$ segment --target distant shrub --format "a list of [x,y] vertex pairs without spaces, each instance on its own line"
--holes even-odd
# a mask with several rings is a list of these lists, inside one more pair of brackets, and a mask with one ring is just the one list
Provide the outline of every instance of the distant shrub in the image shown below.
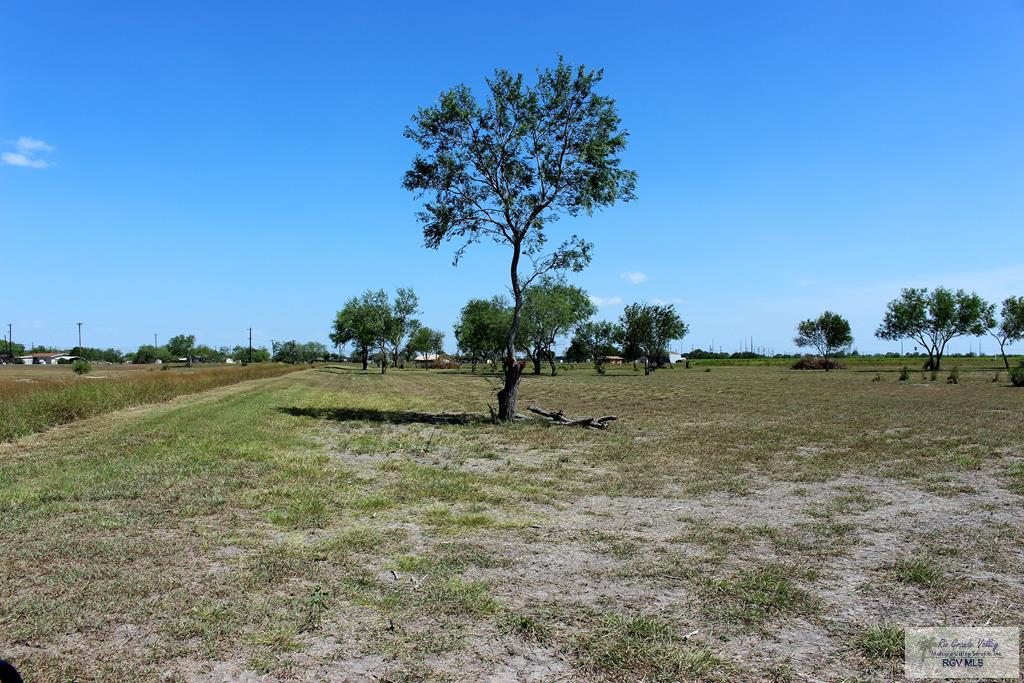
[[1013,385],[1019,387],[1024,387],[1024,360],[1019,365],[1010,371],[1010,380]]
[[883,380],[880,374],[876,372],[875,376],[872,380],[872,382],[882,382]]
[[959,384],[959,380],[960,374],[959,366],[954,365],[949,374],[947,378],[947,384]]
[[844,366],[836,360],[830,358],[827,362],[823,357],[804,355],[791,365],[792,369],[799,370],[809,370],[842,369]]
[[910,379],[911,373],[909,366],[904,365],[901,369],[899,375],[899,381],[907,381]]
[[991,381],[994,383],[998,383],[999,382],[1001,377],[1001,373],[997,371],[993,377]]
[[82,359],[78,359],[73,362],[72,367],[73,372],[78,375],[85,375],[92,371],[92,365],[86,360]]

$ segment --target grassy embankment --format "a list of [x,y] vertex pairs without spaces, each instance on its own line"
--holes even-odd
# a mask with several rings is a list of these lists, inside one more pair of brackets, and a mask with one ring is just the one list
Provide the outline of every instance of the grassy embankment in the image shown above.
[[90,375],[74,376],[69,366],[47,366],[43,367],[7,366],[0,368],[0,441],[5,441],[83,418],[123,408],[165,401],[175,397],[243,381],[277,376],[302,368],[276,364],[263,364],[251,366],[227,365],[199,367],[145,366],[132,368],[98,365]]

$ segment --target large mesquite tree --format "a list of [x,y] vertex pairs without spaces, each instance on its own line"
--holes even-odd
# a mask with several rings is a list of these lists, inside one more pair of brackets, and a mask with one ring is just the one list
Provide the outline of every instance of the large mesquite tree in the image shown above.
[[968,293],[961,289],[954,292],[943,287],[938,287],[930,292],[927,288],[904,288],[899,297],[889,303],[882,323],[876,332],[877,337],[885,340],[912,339],[921,344],[928,353],[927,369],[938,370],[948,342],[958,336],[968,335],[977,336],[984,334],[988,328],[987,324],[993,316],[994,305],[987,303],[975,293]]
[[535,279],[554,270],[580,270],[589,263],[591,244],[574,235],[552,250],[546,249],[549,226],[562,215],[574,216],[634,198],[636,173],[620,168],[619,154],[626,148],[627,134],[621,127],[614,100],[594,92],[604,72],[572,67],[560,59],[555,68],[539,71],[534,85],[525,84],[523,76],[499,69],[487,83],[488,97],[481,103],[464,84],[442,93],[436,105],[419,109],[404,134],[422,147],[404,178],[404,187],[427,199],[417,218],[422,223],[426,247],[437,248],[448,239],[462,242],[455,254],[456,264],[469,246],[488,239],[510,248],[509,277],[514,311],[505,343],[504,384],[498,395],[498,420],[509,421],[514,418],[518,386],[524,366],[514,359],[525,291]]

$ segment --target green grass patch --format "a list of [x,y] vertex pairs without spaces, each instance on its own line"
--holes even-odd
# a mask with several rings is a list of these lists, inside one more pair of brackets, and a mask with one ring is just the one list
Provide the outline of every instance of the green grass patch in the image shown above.
[[904,655],[904,629],[892,624],[877,624],[864,629],[854,640],[854,645],[862,654],[871,659],[895,659]]
[[586,673],[607,676],[617,680],[673,681],[698,679],[711,680],[726,670],[723,661],[708,648],[685,640],[674,625],[658,618],[641,615],[630,617],[614,614],[604,614],[593,625],[583,625],[579,633],[570,640],[566,650],[576,658],[580,668]]

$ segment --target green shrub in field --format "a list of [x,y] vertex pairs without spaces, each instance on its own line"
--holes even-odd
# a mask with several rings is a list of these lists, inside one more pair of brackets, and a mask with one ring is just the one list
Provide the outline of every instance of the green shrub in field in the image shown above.
[[1024,360],[1019,365],[1010,371],[1010,380],[1013,385],[1019,387],[1024,387]]
[[903,382],[910,380],[911,372],[908,366],[904,365],[901,369],[899,375],[899,381]]
[[78,359],[73,362],[72,367],[73,372],[78,375],[84,375],[92,371],[92,365],[86,360],[82,359]]
[[954,365],[949,374],[947,378],[947,384],[959,384],[959,379],[960,375],[959,366]]

